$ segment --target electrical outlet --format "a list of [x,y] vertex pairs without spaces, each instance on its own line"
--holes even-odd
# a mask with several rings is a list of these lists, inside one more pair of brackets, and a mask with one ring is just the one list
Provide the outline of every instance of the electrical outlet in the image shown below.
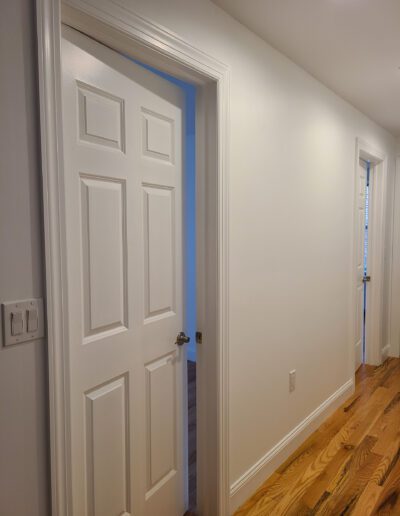
[[296,384],[296,370],[293,370],[289,372],[289,392],[293,392],[295,390]]

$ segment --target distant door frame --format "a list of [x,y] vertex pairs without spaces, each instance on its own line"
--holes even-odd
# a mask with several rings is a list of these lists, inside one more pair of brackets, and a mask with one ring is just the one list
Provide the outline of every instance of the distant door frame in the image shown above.
[[357,319],[357,247],[358,223],[358,197],[361,190],[359,168],[360,159],[371,163],[371,174],[373,174],[373,189],[370,201],[369,222],[369,233],[371,237],[368,254],[368,272],[372,279],[369,285],[366,325],[366,339],[365,362],[372,365],[380,365],[385,357],[385,350],[383,344],[383,312],[384,290],[384,262],[386,218],[386,197],[388,166],[387,156],[362,139],[356,138],[354,213],[353,244],[352,287],[352,302],[353,312],[351,333],[352,337],[351,356],[352,371],[354,371],[354,349]]
[[389,330],[387,348],[390,352],[391,356],[400,357],[400,341],[399,320],[398,316],[399,310],[399,299],[400,271],[397,265],[400,259],[400,203],[398,202],[400,198],[400,156],[397,154],[395,166],[395,178],[393,188],[393,194],[392,198],[393,208],[393,212],[391,232],[392,243],[391,266],[388,280],[390,292],[389,303],[389,319],[388,324]]
[[68,298],[65,261],[65,216],[63,196],[63,166],[60,57],[61,21],[118,51],[184,80],[194,83],[197,88],[196,112],[197,266],[197,284],[198,326],[203,334],[203,343],[199,346],[197,366],[198,372],[198,502],[201,515],[225,516],[229,513],[228,416],[228,365],[228,262],[228,207],[229,83],[230,71],[227,66],[164,28],[119,5],[117,1],[105,0],[37,0],[37,23],[39,70],[44,230],[45,240],[49,378],[50,441],[52,516],[71,516],[71,502],[68,382],[68,333],[67,316]]

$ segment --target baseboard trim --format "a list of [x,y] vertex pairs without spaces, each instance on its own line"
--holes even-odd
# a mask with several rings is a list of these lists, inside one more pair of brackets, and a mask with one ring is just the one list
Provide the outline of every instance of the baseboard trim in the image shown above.
[[386,360],[388,358],[390,349],[390,344],[387,344],[383,349],[382,347],[381,356],[382,358],[382,362]]
[[330,414],[352,394],[354,387],[354,378],[351,378],[336,391],[302,421],[237,480],[231,485],[230,492],[230,511],[231,513],[239,507],[268,477],[298,447]]

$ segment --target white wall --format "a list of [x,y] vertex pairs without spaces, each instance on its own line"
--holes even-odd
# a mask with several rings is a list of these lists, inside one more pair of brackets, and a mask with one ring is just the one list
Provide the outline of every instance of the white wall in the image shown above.
[[[350,335],[350,285],[353,215],[355,147],[356,137],[360,137],[390,156],[389,192],[391,191],[394,167],[395,141],[390,135],[207,0],[122,0],[143,15],[166,27],[231,66],[230,242],[230,479],[233,484],[284,436],[347,381],[353,375],[349,365]],[[288,372],[295,368],[297,372],[297,390],[290,396],[288,390]]]
[[[38,135],[38,116],[36,74],[36,53],[34,3],[30,0],[15,0],[1,3],[0,10],[0,244],[0,302],[43,296],[42,232]],[[38,341],[4,348],[0,330],[0,514],[4,516],[14,515],[45,516],[49,514],[48,505],[49,496],[47,458],[47,410],[45,341]]]

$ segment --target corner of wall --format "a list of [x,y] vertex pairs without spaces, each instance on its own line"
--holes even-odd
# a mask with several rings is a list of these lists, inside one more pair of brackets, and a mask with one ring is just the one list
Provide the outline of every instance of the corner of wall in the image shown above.
[[352,377],[304,419],[281,440],[252,466],[238,479],[230,486],[230,513],[232,513],[251,496],[258,487],[297,449],[321,424],[330,415],[344,402],[351,396],[354,391],[354,377]]

